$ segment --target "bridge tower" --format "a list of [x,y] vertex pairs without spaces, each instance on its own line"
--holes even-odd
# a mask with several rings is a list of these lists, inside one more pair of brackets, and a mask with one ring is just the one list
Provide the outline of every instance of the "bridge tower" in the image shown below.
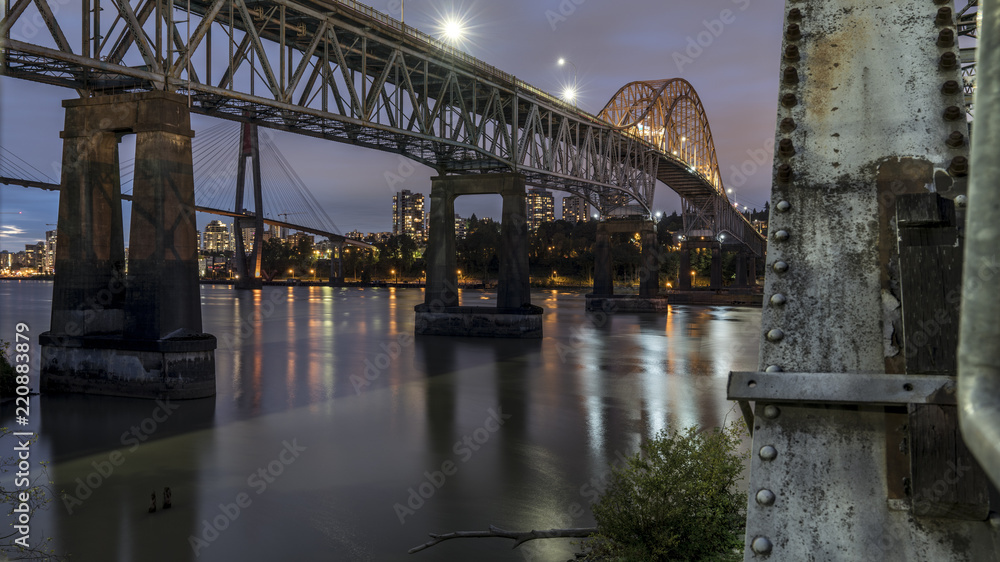
[[[238,279],[235,285],[237,289],[258,289],[262,287],[261,274],[263,231],[264,227],[259,144],[257,124],[241,122],[241,136],[240,153],[238,158],[236,190],[234,212],[243,215],[234,221],[235,233],[234,259],[236,263]],[[251,167],[254,207],[252,215],[246,211],[244,204],[248,159]],[[252,248],[248,256],[244,231],[248,226],[253,228]]]
[[[66,107],[58,227],[61,242],[57,248],[50,331],[41,334],[41,391],[76,392],[152,398],[194,398],[215,395],[214,336],[202,333],[191,144],[190,116],[185,96],[156,91],[64,101]],[[123,134],[136,135],[135,171],[128,264],[126,276],[117,145]]]
[[753,434],[745,560],[802,560],[975,561],[998,560],[998,520],[990,505],[991,487],[960,434],[956,404],[956,345],[962,277],[969,128],[966,116],[952,3],[927,0],[788,2],[785,11],[767,264],[758,372],[730,374],[729,397],[740,401]]

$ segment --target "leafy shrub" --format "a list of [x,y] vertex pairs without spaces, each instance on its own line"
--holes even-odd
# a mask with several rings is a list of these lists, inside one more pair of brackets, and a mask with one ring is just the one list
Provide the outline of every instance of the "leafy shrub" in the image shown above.
[[738,480],[743,472],[744,460],[740,452],[743,430],[737,421],[726,429],[700,431],[695,427],[673,432],[662,431],[653,439],[643,444],[639,453],[629,458],[625,466],[613,469],[607,490],[593,507],[598,531],[586,545],[588,560],[655,561],[718,561],[741,560],[746,519],[747,493],[738,488]]

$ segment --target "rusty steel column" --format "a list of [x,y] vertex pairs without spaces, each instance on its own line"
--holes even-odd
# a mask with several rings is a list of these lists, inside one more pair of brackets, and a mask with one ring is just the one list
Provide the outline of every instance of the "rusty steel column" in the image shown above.
[[[951,201],[964,194],[968,137],[952,7],[941,0],[892,0],[878,3],[841,0],[806,2],[787,0],[784,14],[782,55],[776,78],[780,81],[770,230],[784,232],[768,245],[758,373],[731,375],[729,396],[755,401],[745,560],[794,561],[811,560],[964,561],[997,560],[997,528],[986,521],[975,468],[964,464],[950,419],[954,410],[954,393],[906,394],[929,375],[915,360],[921,346],[947,345],[939,333],[957,328],[947,324],[920,334],[915,319],[939,312],[951,319],[947,294],[959,294],[949,251],[962,242],[948,222],[951,202],[936,203],[932,193]],[[923,266],[938,285],[930,286],[910,260],[914,255],[941,256]],[[934,226],[935,232],[901,238],[896,217],[914,229]],[[936,480],[929,476],[949,463],[962,468]],[[950,376],[941,373],[935,383],[947,389]],[[896,208],[903,199],[921,208]]]

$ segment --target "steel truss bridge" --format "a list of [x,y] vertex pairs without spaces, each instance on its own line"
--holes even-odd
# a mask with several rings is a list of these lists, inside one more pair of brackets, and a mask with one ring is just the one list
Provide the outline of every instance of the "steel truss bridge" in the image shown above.
[[698,96],[686,81],[638,82],[624,87],[598,117],[588,114],[477,59],[370,8],[347,0],[85,0],[54,10],[48,0],[12,0],[0,27],[4,75],[76,89],[83,96],[163,89],[188,95],[194,112],[396,153],[423,163],[443,173],[519,172],[532,184],[584,196],[605,214],[631,197],[649,214],[657,179],[684,197],[686,233],[707,233],[763,256],[764,240],[728,200],[719,173],[708,122]]

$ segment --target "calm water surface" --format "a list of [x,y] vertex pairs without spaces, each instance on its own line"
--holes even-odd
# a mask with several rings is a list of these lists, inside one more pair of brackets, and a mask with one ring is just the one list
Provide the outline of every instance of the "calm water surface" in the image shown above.
[[[485,529],[491,524],[514,530],[594,525],[588,506],[612,464],[637,450],[640,441],[667,427],[720,424],[738,415],[724,396],[728,371],[756,369],[760,309],[674,306],[668,314],[585,314],[583,291],[536,291],[532,299],[546,309],[542,341],[428,337],[413,338],[414,306],[422,301],[422,290],[295,287],[240,293],[223,286],[202,286],[204,330],[218,336],[216,398],[159,405],[151,401],[89,396],[47,396],[32,402],[32,428],[41,434],[32,451],[32,462],[47,461],[53,489],[66,494],[33,520],[32,539],[53,536],[56,549],[82,561],[485,560],[568,560],[577,549],[568,539],[535,541],[512,551],[506,539],[452,540],[415,555],[405,553],[435,532]],[[49,328],[51,283],[0,281],[0,338],[12,341],[15,322],[27,322],[35,336]],[[173,509],[147,513],[150,493],[171,486]],[[495,294],[465,290],[463,304],[494,304]],[[0,410],[0,425],[14,426],[10,403]],[[37,336],[31,350],[37,365]]]

